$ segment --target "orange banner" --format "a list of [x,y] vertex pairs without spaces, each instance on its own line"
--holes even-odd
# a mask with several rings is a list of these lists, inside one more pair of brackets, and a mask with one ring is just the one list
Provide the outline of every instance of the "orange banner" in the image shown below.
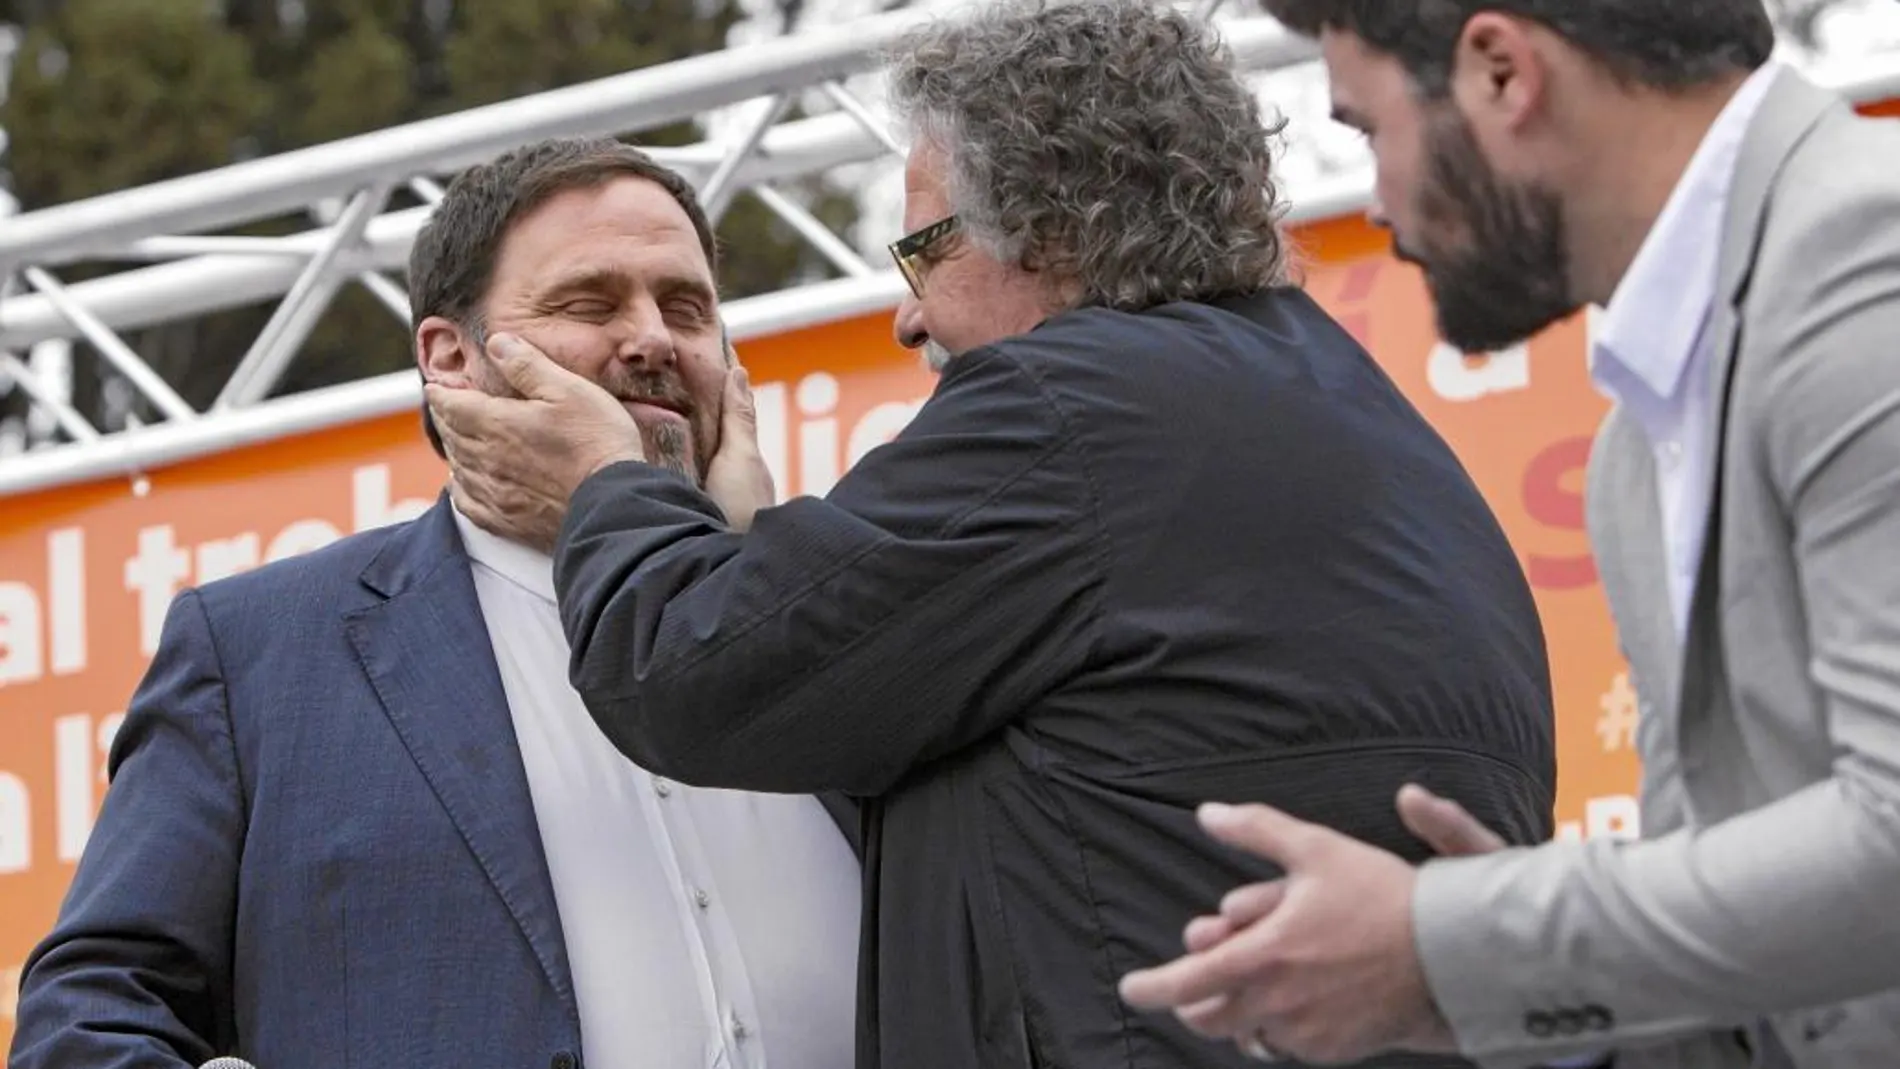
[[[121,711],[151,655],[168,602],[180,589],[314,548],[353,532],[413,516],[438,494],[445,471],[419,435],[417,419],[406,414],[235,451],[153,472],[145,496],[116,480],[7,499],[0,541],[0,1046],[9,1041],[19,964],[50,926],[104,790],[103,759]],[[1417,273],[1386,256],[1386,239],[1355,220],[1308,227],[1300,236],[1316,264],[1306,276],[1309,289],[1362,340],[1461,455],[1509,531],[1536,592],[1552,654],[1560,722],[1560,835],[1627,836],[1637,832],[1632,741],[1637,706],[1616,650],[1583,529],[1582,482],[1590,437],[1607,406],[1586,381],[1584,322],[1564,324],[1520,349],[1475,360],[1436,344],[1429,301]],[[894,346],[886,316],[871,316],[748,342],[741,351],[755,381],[766,451],[784,493],[822,494],[848,465],[902,428],[933,386],[917,357]]]

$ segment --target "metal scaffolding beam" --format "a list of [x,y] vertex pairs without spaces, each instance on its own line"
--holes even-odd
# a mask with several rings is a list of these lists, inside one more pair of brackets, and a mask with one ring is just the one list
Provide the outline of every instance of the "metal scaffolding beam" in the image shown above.
[[[324,309],[342,285],[363,284],[391,314],[407,320],[408,296],[385,272],[401,272],[416,233],[441,195],[440,179],[509,148],[550,135],[635,134],[684,119],[726,117],[729,135],[653,153],[691,178],[716,207],[750,195],[769,208],[846,277],[728,304],[726,317],[737,340],[894,306],[903,289],[894,272],[874,269],[863,254],[892,235],[877,233],[856,244],[832,232],[775,184],[881,160],[890,169],[902,147],[883,117],[881,85],[873,71],[879,52],[904,31],[942,11],[924,7],[863,19],[804,35],[736,48],[17,216],[0,223],[0,279],[24,280],[0,305],[0,376],[17,379],[70,439],[0,462],[0,496],[52,485],[141,471],[234,446],[414,407],[421,400],[417,377],[409,372],[283,397],[269,396]],[[271,301],[280,303],[210,411],[196,414],[119,337],[124,332]],[[158,409],[162,422],[133,428],[94,427],[40,384],[11,352],[52,339],[82,340]],[[1315,151],[1325,118],[1322,105],[1293,115],[1290,159],[1307,165],[1287,180],[1296,220],[1360,211],[1369,194],[1370,174],[1362,149]],[[1232,14],[1218,22],[1240,68],[1271,83],[1293,72],[1317,85],[1312,47],[1263,15]],[[1806,64],[1818,78],[1860,101],[1900,96],[1900,32],[1889,51]],[[280,238],[228,237],[209,232],[298,214],[314,216],[321,225]],[[64,285],[55,269],[79,263],[135,265],[88,281]],[[779,118],[794,101],[835,111],[790,123]],[[389,209],[388,195],[401,188],[426,206]],[[1218,0],[1185,0],[1184,8],[1219,9]]]
[[[771,41],[702,56],[17,216],[0,229],[0,273],[79,260],[165,263],[77,285],[72,290],[107,325],[120,330],[171,322],[284,296],[301,273],[304,259],[332,243],[326,228],[279,239],[199,237],[197,231],[273,218],[376,184],[403,185],[440,176],[540,137],[581,133],[633,133],[752,101],[762,83],[782,93],[814,88],[837,100],[837,77],[870,68],[878,51],[920,20],[923,13],[907,11],[853,22],[806,37]],[[717,177],[734,191],[888,157],[896,142],[869,129],[863,104],[816,118],[774,125],[743,154],[717,141],[652,153],[705,187]],[[1261,16],[1223,27],[1240,65],[1248,70],[1273,70],[1311,57],[1311,47]],[[400,269],[427,209],[407,209],[373,218],[361,246],[340,261],[356,271]],[[75,337],[70,324],[46,303],[25,298],[0,304],[0,347],[19,347],[52,337]],[[433,156],[417,146],[440,146]]]
[[[112,260],[151,264],[70,287],[104,324],[121,331],[207,315],[286,295],[307,260],[329,241],[328,227],[279,238],[157,235],[129,240]],[[836,113],[775,126],[735,176],[738,189],[820,173],[838,166],[877,160],[888,151],[848,115]],[[389,211],[371,220],[360,244],[344,252],[342,269],[401,271],[414,236],[430,213],[426,207]],[[50,338],[76,336],[64,317],[48,303],[30,296],[0,303],[0,347],[23,347]],[[653,149],[653,156],[703,184],[722,158],[722,146],[707,143],[679,149]],[[0,227],[0,248],[4,248],[7,227]]]

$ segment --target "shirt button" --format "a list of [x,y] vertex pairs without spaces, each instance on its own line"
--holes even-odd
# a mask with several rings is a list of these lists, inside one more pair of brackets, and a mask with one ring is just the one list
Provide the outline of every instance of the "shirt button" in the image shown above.
[[670,796],[672,789],[670,783],[664,778],[658,778],[656,777],[654,781],[654,789],[657,795],[663,798]]
[[735,1039],[741,1041],[745,1040],[749,1034],[749,1030],[744,1021],[734,1014],[732,1018],[731,1031]]
[[1673,470],[1681,460],[1682,448],[1679,442],[1671,440],[1663,443],[1660,448],[1660,457],[1662,466],[1666,469]]
[[694,901],[699,908],[704,909],[708,908],[710,904],[710,896],[708,892],[702,888],[695,888],[693,894]]

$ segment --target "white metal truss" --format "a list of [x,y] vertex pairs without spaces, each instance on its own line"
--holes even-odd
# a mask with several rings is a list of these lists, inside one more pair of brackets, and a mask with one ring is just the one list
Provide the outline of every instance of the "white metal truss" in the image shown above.
[[[893,158],[903,150],[883,119],[875,68],[880,51],[904,31],[942,11],[925,7],[861,19],[815,32],[739,47],[0,220],[0,280],[13,286],[0,301],[0,381],[11,379],[58,424],[66,441],[0,461],[0,496],[82,480],[139,473],[192,456],[415,407],[421,399],[417,375],[405,372],[277,398],[269,395],[340,288],[360,284],[405,324],[410,313],[404,289],[386,273],[399,270],[447,175],[508,149],[549,135],[636,134],[685,119],[725,118],[732,135],[652,153],[694,180],[715,217],[741,195],[755,197],[839,269],[844,278],[732,302],[725,313],[736,339],[891,307],[903,290],[895,272],[869,263],[856,245],[831,231],[773,183]],[[278,305],[208,412],[195,412],[119,336],[121,332],[274,300]],[[42,341],[80,338],[156,409],[161,421],[129,429],[95,427],[35,377],[15,354]],[[1290,191],[1298,221],[1362,209],[1371,179],[1362,146],[1326,142],[1323,88],[1293,114]],[[1270,104],[1313,93],[1312,49],[1263,15],[1238,15],[1219,22],[1241,68],[1264,78]],[[1820,80],[1861,101],[1900,96],[1900,17],[1889,39],[1856,55],[1790,56]],[[306,212],[317,225],[286,238],[229,237],[206,232]],[[60,269],[97,262],[145,264],[73,285],[60,281]],[[835,107],[814,119],[781,120],[794,101]],[[401,187],[426,206],[388,211],[388,198]],[[1193,7],[1210,15],[1222,0],[1197,0]]]

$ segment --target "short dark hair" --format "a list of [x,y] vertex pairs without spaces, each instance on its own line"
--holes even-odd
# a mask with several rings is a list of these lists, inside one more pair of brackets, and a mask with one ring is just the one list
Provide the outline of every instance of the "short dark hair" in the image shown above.
[[1448,92],[1452,60],[1459,35],[1473,16],[1493,11],[1535,22],[1556,33],[1624,81],[1667,93],[1693,88],[1738,71],[1753,70],[1768,61],[1775,44],[1775,28],[1762,0],[1261,0],[1269,13],[1294,32],[1313,37],[1328,29],[1350,33],[1374,49],[1397,58],[1424,97],[1435,98]]
[[[634,146],[608,137],[549,139],[518,148],[458,174],[414,240],[409,257],[408,277],[413,330],[433,315],[454,321],[480,336],[486,332],[479,313],[492,279],[495,260],[508,231],[518,220],[557,195],[575,189],[594,188],[615,179],[631,177],[657,183],[678,202],[690,220],[716,279],[718,267],[716,237],[691,183]],[[425,405],[423,413],[424,432],[439,455],[444,453],[439,434]]]

